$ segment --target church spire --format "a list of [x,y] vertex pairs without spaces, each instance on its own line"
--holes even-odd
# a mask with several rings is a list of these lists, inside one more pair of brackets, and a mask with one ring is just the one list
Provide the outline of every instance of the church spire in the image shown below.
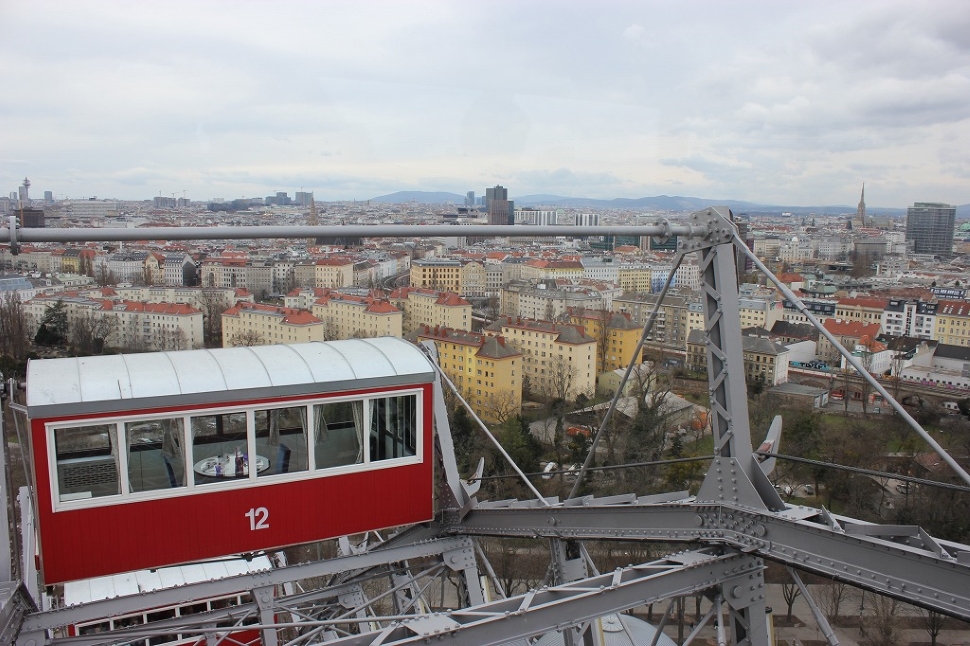
[[[310,209],[307,220],[307,226],[318,226],[319,222],[317,209],[316,208],[314,198],[311,193],[310,204]],[[315,237],[308,238],[308,244],[312,245],[317,243]]]
[[857,208],[857,219],[859,223],[860,228],[866,228],[866,216],[865,193],[865,187],[863,182],[860,201]]

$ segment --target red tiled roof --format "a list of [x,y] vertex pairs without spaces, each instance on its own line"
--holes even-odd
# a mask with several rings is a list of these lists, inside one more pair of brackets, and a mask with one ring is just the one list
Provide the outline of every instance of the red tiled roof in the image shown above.
[[858,338],[867,335],[874,338],[879,334],[881,325],[877,323],[865,324],[859,321],[854,321],[830,318],[823,321],[823,326],[830,332],[835,335],[848,336]]
[[952,316],[970,316],[970,302],[962,301],[942,300],[938,302],[937,315]]
[[842,298],[838,300],[837,305],[843,307],[855,307],[884,310],[888,303],[888,299],[868,297],[859,297],[855,298]]

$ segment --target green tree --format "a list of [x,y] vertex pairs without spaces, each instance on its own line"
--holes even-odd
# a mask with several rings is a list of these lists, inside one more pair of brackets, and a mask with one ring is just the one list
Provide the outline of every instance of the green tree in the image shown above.
[[498,438],[503,447],[516,464],[525,472],[535,472],[539,470],[539,460],[542,449],[537,439],[532,435],[528,421],[521,416],[516,416],[503,426],[499,432]]
[[66,305],[63,301],[59,300],[48,307],[42,319],[41,324],[35,337],[35,342],[39,345],[47,346],[62,345],[67,341],[69,330]]

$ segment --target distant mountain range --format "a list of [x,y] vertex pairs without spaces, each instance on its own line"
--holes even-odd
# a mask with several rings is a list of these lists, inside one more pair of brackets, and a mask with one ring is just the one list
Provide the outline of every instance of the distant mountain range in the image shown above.
[[[801,206],[770,205],[732,200],[716,200],[691,197],[662,195],[632,199],[628,198],[617,198],[608,200],[570,197],[547,194],[533,194],[513,197],[516,206],[554,206],[578,208],[631,209],[650,209],[662,211],[692,211],[715,205],[726,205],[737,213],[768,214],[790,213],[794,215],[821,214],[849,214],[855,212],[856,206],[845,205]],[[369,202],[392,203],[450,204],[463,205],[466,196],[448,192],[400,191],[394,193],[373,198]],[[906,208],[868,207],[869,215],[906,215]],[[970,204],[957,206],[957,219],[970,218]]]

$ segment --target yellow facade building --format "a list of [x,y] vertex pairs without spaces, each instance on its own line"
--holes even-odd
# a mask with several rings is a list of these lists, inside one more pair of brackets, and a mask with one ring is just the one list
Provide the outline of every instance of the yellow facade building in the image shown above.
[[523,372],[529,383],[530,390],[546,397],[557,398],[563,395],[569,400],[575,400],[578,395],[592,396],[595,391],[597,363],[597,341],[587,334],[582,326],[554,323],[543,320],[502,317],[484,329],[485,334],[505,337],[509,346],[523,354]]
[[[583,326],[587,334],[597,340],[597,365],[598,373],[603,373],[628,366],[639,342],[643,329],[634,322],[629,314],[602,310],[572,309],[568,312],[570,324]],[[642,357],[635,363],[641,363]]]
[[327,291],[311,305],[311,312],[322,321],[326,330],[325,334],[326,340],[388,336],[403,337],[402,324],[403,319],[402,312],[385,299],[373,296],[359,296]]
[[411,286],[461,293],[461,282],[462,264],[459,260],[449,259],[429,258],[431,259],[412,260],[409,276]]
[[943,344],[966,347],[970,345],[970,303],[963,301],[940,300],[937,307],[936,328],[936,339]]
[[403,313],[402,328],[405,335],[410,334],[425,326],[447,328],[466,331],[471,329],[472,315],[472,305],[456,293],[413,287],[405,287],[394,290],[389,296],[390,303]]
[[322,321],[306,310],[245,302],[239,302],[221,315],[223,347],[265,345],[287,343],[301,343],[324,340]]
[[440,368],[455,385],[478,416],[489,422],[502,423],[521,413],[522,395],[522,354],[512,349],[503,337],[446,328],[424,327],[415,334],[418,341],[433,340],[438,352]]

